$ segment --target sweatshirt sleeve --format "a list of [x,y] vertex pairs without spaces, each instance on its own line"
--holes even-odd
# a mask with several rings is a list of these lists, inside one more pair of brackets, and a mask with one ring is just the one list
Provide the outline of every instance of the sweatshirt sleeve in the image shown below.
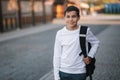
[[90,28],[88,28],[86,40],[91,43],[91,48],[88,54],[89,57],[93,58],[95,56],[95,52],[96,53],[99,46],[99,42],[100,43],[98,39],[96,37],[90,30]]
[[61,49],[61,45],[59,39],[60,35],[59,37],[58,32],[56,35],[54,48],[54,52],[53,61],[54,75],[54,80],[56,80],[60,79],[59,74],[60,60]]

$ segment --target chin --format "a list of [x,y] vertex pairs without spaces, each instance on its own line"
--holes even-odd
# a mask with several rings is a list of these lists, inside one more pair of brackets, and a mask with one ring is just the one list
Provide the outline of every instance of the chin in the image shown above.
[[68,25],[71,27],[77,26],[75,25]]

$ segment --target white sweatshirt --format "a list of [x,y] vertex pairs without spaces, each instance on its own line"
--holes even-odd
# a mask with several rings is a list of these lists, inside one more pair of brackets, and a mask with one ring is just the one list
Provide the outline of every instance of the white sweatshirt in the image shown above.
[[[79,42],[79,35],[80,25],[79,28],[76,30],[70,31],[66,29],[66,25],[65,27],[57,32],[55,41],[54,52],[53,62],[54,70],[54,79],[56,80],[60,79],[59,75],[59,71],[65,72],[68,73],[76,74],[81,73],[86,73],[85,64],[83,61],[83,55],[79,56],[79,53],[81,53],[81,50]],[[89,53],[88,52],[88,56],[93,57],[94,57],[96,52],[99,45],[99,40],[94,36],[90,30],[90,28],[88,28],[87,32],[86,41],[90,42],[92,45],[92,47]]]

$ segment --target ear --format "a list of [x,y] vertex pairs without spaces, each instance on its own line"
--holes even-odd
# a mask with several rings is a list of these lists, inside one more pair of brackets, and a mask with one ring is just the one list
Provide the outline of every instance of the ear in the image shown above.
[[80,19],[80,15],[78,18],[78,22]]

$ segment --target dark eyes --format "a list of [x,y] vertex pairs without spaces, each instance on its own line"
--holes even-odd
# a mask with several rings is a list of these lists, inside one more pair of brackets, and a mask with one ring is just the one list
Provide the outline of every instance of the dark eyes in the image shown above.
[[68,18],[73,17],[71,18],[76,18],[77,16],[76,15],[72,15],[72,16],[67,15],[66,17]]

